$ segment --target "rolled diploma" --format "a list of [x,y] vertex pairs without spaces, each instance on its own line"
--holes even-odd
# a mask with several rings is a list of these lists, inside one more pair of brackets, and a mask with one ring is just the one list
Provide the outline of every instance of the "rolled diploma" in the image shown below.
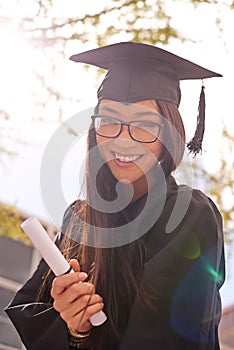
[[[64,274],[68,272],[74,272],[71,269],[69,264],[58,248],[51,239],[39,221],[36,217],[30,217],[21,224],[21,227],[28,236],[33,245],[44,259],[56,276]],[[104,312],[101,311],[91,316],[89,320],[92,325],[96,326],[100,325],[105,322],[107,318]]]

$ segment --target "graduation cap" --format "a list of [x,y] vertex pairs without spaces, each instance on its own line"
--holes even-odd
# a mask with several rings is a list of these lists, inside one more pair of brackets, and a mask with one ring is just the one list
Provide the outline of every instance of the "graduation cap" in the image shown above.
[[[222,75],[209,70],[196,64],[162,49],[151,45],[133,42],[122,42],[76,54],[70,57],[71,60],[96,66],[108,70],[106,75],[97,92],[99,101],[103,99],[109,99],[121,102],[128,102],[130,103],[145,100],[152,99],[170,102],[179,106],[181,97],[180,84],[180,80],[203,79],[213,77],[221,77]],[[201,151],[204,131],[205,111],[205,103],[204,86],[202,86],[199,103],[199,111],[197,119],[197,126],[195,134],[192,140],[187,144],[189,151],[194,153],[195,155]]]

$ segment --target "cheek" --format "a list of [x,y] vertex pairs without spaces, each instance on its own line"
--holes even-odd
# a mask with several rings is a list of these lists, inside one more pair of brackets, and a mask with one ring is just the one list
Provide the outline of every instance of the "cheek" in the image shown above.
[[97,134],[96,139],[97,144],[100,154],[102,155],[105,151],[106,139],[98,135]]
[[96,141],[97,145],[101,144],[103,142],[104,138],[98,135],[96,135]]
[[110,156],[108,150],[108,144],[110,141],[109,139],[102,137],[98,135],[96,137],[97,146],[99,151],[100,156],[105,160],[106,160],[111,157]]
[[152,155],[152,158],[157,158],[155,159],[160,160],[163,148],[162,144],[159,140],[154,143],[152,144],[145,145],[145,147],[149,153],[150,154]]

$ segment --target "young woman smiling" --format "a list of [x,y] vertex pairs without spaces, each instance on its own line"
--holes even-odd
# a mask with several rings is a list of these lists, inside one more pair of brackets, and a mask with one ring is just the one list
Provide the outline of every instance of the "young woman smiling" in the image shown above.
[[[136,43],[119,43],[72,56],[72,60],[96,65],[109,70],[98,91],[98,103],[93,114],[87,140],[87,156],[85,180],[86,192],[85,200],[78,199],[67,209],[57,243],[75,272],[55,278],[43,260],[34,275],[18,293],[6,311],[14,323],[27,349],[50,349],[63,350],[76,348],[102,350],[164,349],[169,350],[219,350],[218,326],[221,315],[221,307],[219,291],[224,279],[224,267],[222,218],[214,203],[202,192],[183,185],[178,185],[171,174],[181,162],[185,147],[185,131],[178,109],[180,98],[179,79],[202,79],[220,75],[158,48],[149,45]],[[190,152],[199,153],[204,130],[204,88],[200,97],[198,125],[194,138],[188,145]],[[93,326],[89,318],[103,310],[108,319],[100,326]]]

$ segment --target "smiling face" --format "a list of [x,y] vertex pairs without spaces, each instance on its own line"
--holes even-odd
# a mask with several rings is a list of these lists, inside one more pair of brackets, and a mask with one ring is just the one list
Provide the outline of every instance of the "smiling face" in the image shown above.
[[[101,135],[103,130],[108,132],[116,127],[112,119],[110,126],[109,124],[110,118],[113,118],[119,122],[124,123],[131,123],[134,121],[139,128],[134,126],[122,125],[122,129],[118,136],[114,138],[110,138],[105,136],[96,135],[97,144],[101,154],[110,169],[113,176],[119,181],[127,180],[137,187],[145,187],[145,174],[148,174],[161,158],[162,148],[162,144],[160,140],[162,132],[162,118],[160,118],[157,106],[155,100],[147,100],[129,104],[124,104],[119,102],[108,100],[101,100],[99,108],[98,115],[105,116],[104,122],[108,129],[101,129]],[[159,138],[153,142],[142,142],[134,140],[142,136],[145,141],[152,140],[159,135]],[[129,128],[132,134],[132,138],[129,133]],[[112,132],[111,136],[115,135]]]

